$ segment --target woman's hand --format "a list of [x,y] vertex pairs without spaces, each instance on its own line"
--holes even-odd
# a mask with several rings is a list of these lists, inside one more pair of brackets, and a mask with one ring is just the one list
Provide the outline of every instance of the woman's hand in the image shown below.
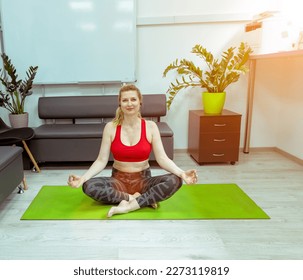
[[68,179],[68,182],[67,182],[69,186],[71,186],[73,188],[78,188],[83,184],[84,180],[82,177],[75,175],[70,175]]
[[181,178],[185,181],[186,184],[193,184],[197,183],[198,176],[196,170],[192,169],[185,171],[181,174]]

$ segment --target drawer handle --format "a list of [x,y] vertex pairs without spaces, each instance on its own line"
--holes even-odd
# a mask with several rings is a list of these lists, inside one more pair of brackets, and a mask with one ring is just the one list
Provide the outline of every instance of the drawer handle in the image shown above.
[[220,154],[213,154],[213,156],[217,157],[221,157],[225,155],[224,153]]
[[215,127],[222,127],[226,126],[226,124],[214,124]]
[[225,142],[227,140],[225,139],[213,139],[214,142]]

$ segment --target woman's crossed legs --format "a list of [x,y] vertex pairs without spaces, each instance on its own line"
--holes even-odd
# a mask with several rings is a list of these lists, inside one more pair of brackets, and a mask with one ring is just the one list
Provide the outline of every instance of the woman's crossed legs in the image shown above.
[[83,192],[97,201],[105,203],[115,204],[119,203],[118,206],[113,206],[108,213],[108,218],[115,214],[125,213],[136,210],[143,207],[156,204],[156,203],[167,199],[173,195],[182,185],[182,179],[173,174],[168,174],[151,177],[149,169],[136,173],[127,173],[113,170],[113,177],[97,177],[89,180],[83,184]]

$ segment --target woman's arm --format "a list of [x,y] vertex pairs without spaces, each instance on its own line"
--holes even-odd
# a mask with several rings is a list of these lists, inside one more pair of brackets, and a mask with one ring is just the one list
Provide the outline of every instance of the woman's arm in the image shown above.
[[194,169],[185,171],[178,167],[167,155],[164,149],[159,130],[157,126],[154,122],[150,121],[149,123],[149,127],[151,132],[152,138],[151,142],[152,144],[153,150],[156,160],[160,167],[171,173],[172,173],[183,179],[187,184],[196,183],[197,179],[196,169],[195,171]]
[[111,141],[111,134],[114,128],[112,122],[105,124],[105,126],[103,132],[102,140],[99,152],[97,158],[87,171],[81,176],[74,175],[70,175],[68,180],[68,184],[73,187],[79,187],[85,182],[102,171],[106,166],[108,162],[110,153]]

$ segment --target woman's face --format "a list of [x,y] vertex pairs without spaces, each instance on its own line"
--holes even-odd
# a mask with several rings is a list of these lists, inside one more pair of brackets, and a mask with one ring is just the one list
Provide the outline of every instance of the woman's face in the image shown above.
[[122,112],[126,115],[133,115],[133,114],[137,115],[140,109],[140,102],[137,91],[131,90],[130,91],[126,91],[121,93],[120,104]]

